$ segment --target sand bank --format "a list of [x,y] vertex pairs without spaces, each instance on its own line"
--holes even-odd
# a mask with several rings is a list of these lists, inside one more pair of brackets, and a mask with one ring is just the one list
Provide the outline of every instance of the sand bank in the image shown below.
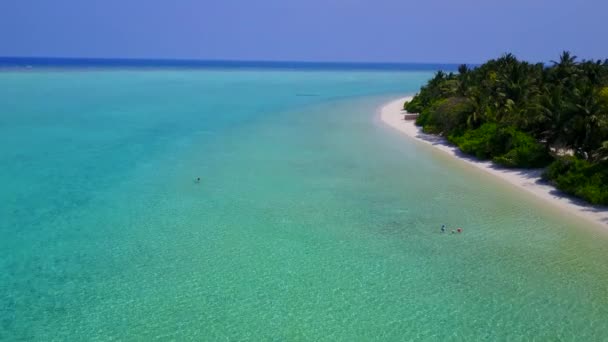
[[389,102],[379,109],[380,121],[397,130],[407,136],[419,142],[431,145],[435,148],[462,161],[497,177],[506,182],[535,196],[565,212],[570,213],[584,219],[587,223],[599,225],[608,230],[608,209],[604,207],[591,205],[563,193],[541,179],[542,169],[509,169],[498,166],[488,161],[480,161],[463,153],[457,148],[448,144],[444,138],[423,133],[419,127],[415,125],[413,120],[404,120],[403,102],[410,98],[405,97]]

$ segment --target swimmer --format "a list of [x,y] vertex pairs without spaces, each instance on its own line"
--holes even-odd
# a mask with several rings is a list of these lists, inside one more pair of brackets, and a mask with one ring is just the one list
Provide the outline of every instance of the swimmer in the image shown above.
[[462,228],[458,228],[457,231],[458,233],[462,233]]
[[198,184],[199,182],[200,184],[200,177],[198,177],[193,181]]
[[446,229],[445,225],[442,225],[441,228],[441,232],[444,233]]

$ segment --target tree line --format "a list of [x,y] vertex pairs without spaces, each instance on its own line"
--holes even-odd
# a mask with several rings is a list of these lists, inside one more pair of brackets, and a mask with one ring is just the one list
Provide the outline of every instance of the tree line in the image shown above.
[[559,59],[548,65],[541,63],[534,64],[519,60],[510,53],[473,68],[461,64],[457,73],[438,71],[411,101],[405,103],[404,108],[409,112],[420,114],[416,122],[427,133],[443,135],[464,152],[482,159],[488,159],[506,167],[531,168],[546,167],[543,177],[560,189],[595,204],[608,204],[608,60],[579,60],[568,52],[563,52]]

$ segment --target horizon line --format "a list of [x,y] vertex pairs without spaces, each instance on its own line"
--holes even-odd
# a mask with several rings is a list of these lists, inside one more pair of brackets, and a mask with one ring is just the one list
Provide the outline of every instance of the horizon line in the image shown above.
[[439,62],[429,62],[409,61],[405,62],[389,61],[360,61],[312,60],[275,60],[253,59],[209,59],[187,58],[166,58],[146,57],[142,58],[134,57],[70,57],[48,56],[10,56],[0,56],[0,66],[2,62],[13,61],[55,61],[97,61],[101,62],[105,61],[112,62],[166,62],[189,63],[244,63],[242,64],[253,63],[270,64],[274,63],[279,64],[288,64],[292,63],[299,64],[307,64],[344,65],[358,65],[381,66],[407,66],[418,65],[435,66],[439,65],[450,66],[458,66],[462,64],[473,65],[478,65],[478,63]]

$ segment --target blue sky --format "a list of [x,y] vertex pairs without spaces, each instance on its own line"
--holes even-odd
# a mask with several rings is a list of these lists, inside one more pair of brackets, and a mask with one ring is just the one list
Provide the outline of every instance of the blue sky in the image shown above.
[[521,58],[537,61],[556,59],[561,51],[566,49],[583,58],[608,58],[608,27],[604,18],[608,13],[608,1],[604,0],[416,0],[137,0],[0,0],[0,56],[114,57],[137,58],[176,58],[254,60],[341,61],[410,62],[480,62],[507,52],[512,52]]

